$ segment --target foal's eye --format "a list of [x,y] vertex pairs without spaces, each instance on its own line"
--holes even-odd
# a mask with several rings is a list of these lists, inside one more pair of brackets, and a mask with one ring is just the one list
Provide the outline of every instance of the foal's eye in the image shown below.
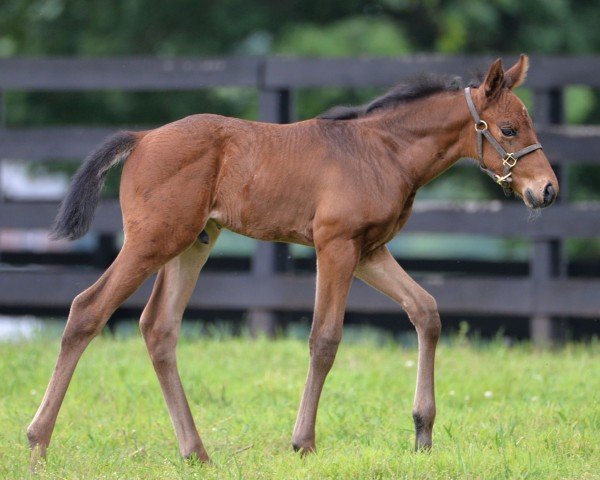
[[509,127],[501,127],[501,131],[503,135],[507,137],[511,137],[516,136],[517,133],[513,128]]

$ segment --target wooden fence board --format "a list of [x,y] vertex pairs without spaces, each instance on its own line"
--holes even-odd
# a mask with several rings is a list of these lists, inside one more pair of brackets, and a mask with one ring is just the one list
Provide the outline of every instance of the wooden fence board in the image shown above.
[[[425,72],[430,73],[458,75],[468,79],[477,72],[485,72],[497,55],[473,56],[453,56],[429,54],[392,58],[295,58],[276,57],[268,58],[265,68],[265,86],[273,88],[300,88],[330,86],[355,87],[376,86],[390,86],[408,78]],[[585,84],[596,88],[600,87],[600,75],[594,75],[590,72],[600,72],[600,56],[532,56],[530,70],[527,81],[527,87],[537,89],[549,89],[571,85]],[[502,56],[504,65],[510,65],[517,60],[516,56]]]
[[261,61],[257,58],[199,58],[195,57],[183,58],[127,57],[111,58],[20,58],[0,59],[0,90],[70,91],[85,90],[134,90],[138,91],[165,90],[196,90],[200,88],[227,86],[239,86],[256,87]]
[[[600,233],[600,202],[576,204],[559,204],[543,210],[539,218],[533,219],[525,206],[519,203],[493,202],[437,202],[421,201],[415,203],[413,214],[401,232],[423,233],[473,234],[475,235],[560,238],[567,237],[597,237]],[[0,202],[0,228],[31,229],[44,229],[50,226],[58,209],[59,202],[32,202]],[[106,200],[101,202],[91,227],[92,231],[106,233],[117,232],[122,229],[121,211],[117,200]]]
[[[527,278],[444,278],[433,276],[420,277],[420,284],[436,297],[441,314],[515,315],[524,316],[540,313],[551,315],[573,315],[600,319],[600,280],[560,280],[549,282],[540,298],[536,300],[531,283]],[[288,311],[309,311],[313,309],[315,280],[313,275],[290,275],[282,274],[259,277],[250,273],[207,273],[202,276],[189,304],[189,308],[234,310],[257,309]],[[11,271],[6,269],[0,273],[0,313],[3,308],[32,307],[56,308],[70,304],[73,298],[99,278],[101,272],[20,269]],[[348,311],[360,313],[393,313],[401,311],[400,307],[380,293],[357,280],[354,284],[348,300]],[[152,281],[150,279],[122,305],[129,308],[143,308],[150,294]]]

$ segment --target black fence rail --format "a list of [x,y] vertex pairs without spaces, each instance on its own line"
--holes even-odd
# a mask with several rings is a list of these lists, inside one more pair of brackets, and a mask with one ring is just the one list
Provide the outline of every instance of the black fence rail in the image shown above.
[[[600,88],[600,57],[533,57],[527,85],[534,93],[534,114],[543,148],[556,169],[561,185],[560,201],[535,222],[528,221],[522,206],[507,202],[418,202],[404,232],[476,234],[504,237],[527,237],[533,248],[526,275],[468,276],[439,275],[422,277],[421,283],[437,298],[441,314],[520,316],[530,318],[530,332],[536,342],[546,343],[560,336],[560,317],[600,319],[600,271],[582,278],[569,275],[569,260],[565,255],[565,241],[570,238],[600,238],[600,203],[570,203],[567,170],[573,164],[600,165],[600,128],[592,126],[565,127],[564,90],[572,84]],[[330,86],[349,87],[387,86],[420,72],[448,73],[466,76],[478,68],[484,70],[493,57],[453,57],[425,55],[398,59],[205,58],[175,58],[49,59],[21,58],[0,60],[0,116],[4,109],[2,95],[5,91],[168,90],[194,90],[226,86],[251,87],[259,93],[259,116],[262,121],[285,123],[292,121],[295,89]],[[248,310],[250,328],[273,333],[279,312],[312,310],[314,291],[314,276],[290,271],[286,245],[259,242],[248,269],[240,272],[206,273],[191,300],[190,308],[210,310]],[[62,267],[10,265],[10,259],[23,263],[28,253],[0,252],[0,312],[36,312],[67,308],[74,296],[97,279],[99,271],[72,267],[67,260]],[[79,126],[32,128],[0,128],[0,158],[42,163],[83,157],[115,129]],[[0,193],[0,229],[47,229],[56,213],[57,201],[12,201]],[[103,239],[92,263],[98,267],[110,259],[115,247],[114,238],[121,228],[121,214],[116,200],[104,200],[98,210],[92,228]],[[376,313],[398,312],[400,307],[356,281],[347,304],[349,312]],[[126,308],[142,309],[151,288],[148,282],[124,304]]]

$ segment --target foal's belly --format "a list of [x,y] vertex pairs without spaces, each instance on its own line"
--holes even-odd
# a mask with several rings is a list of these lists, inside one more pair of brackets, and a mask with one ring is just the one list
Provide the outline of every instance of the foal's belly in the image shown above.
[[259,159],[255,157],[237,159],[236,163],[231,162],[220,179],[209,216],[228,229],[237,233],[260,240],[288,242],[309,245],[313,245],[313,222],[319,195],[318,180],[305,172],[298,166],[298,162],[285,161],[281,159]]
[[298,203],[275,198],[256,201],[249,199],[243,200],[238,198],[237,201],[226,202],[220,202],[211,210],[209,217],[225,228],[239,234],[260,240],[295,243],[309,246],[313,246],[313,235],[312,216],[305,202]]

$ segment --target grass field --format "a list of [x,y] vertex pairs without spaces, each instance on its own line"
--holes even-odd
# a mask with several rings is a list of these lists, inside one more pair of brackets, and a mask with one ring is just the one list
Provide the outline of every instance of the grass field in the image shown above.
[[[203,466],[180,461],[174,435],[155,376],[140,338],[95,340],[83,357],[61,410],[45,467],[39,471],[37,478],[91,479],[252,478],[309,479],[434,478],[600,479],[600,345],[570,345],[556,352],[536,352],[528,344],[509,348],[499,342],[472,345],[463,339],[443,342],[439,349],[437,368],[438,413],[432,453],[414,453],[411,407],[416,371],[416,349],[378,340],[369,339],[344,342],[322,398],[317,428],[318,453],[303,459],[290,450],[290,437],[307,367],[307,350],[304,340],[282,340],[273,342],[231,338],[183,340],[178,351],[182,376],[200,432],[215,465]],[[24,431],[40,401],[59,348],[58,338],[0,345],[0,479],[20,479],[28,477],[28,453]]]

